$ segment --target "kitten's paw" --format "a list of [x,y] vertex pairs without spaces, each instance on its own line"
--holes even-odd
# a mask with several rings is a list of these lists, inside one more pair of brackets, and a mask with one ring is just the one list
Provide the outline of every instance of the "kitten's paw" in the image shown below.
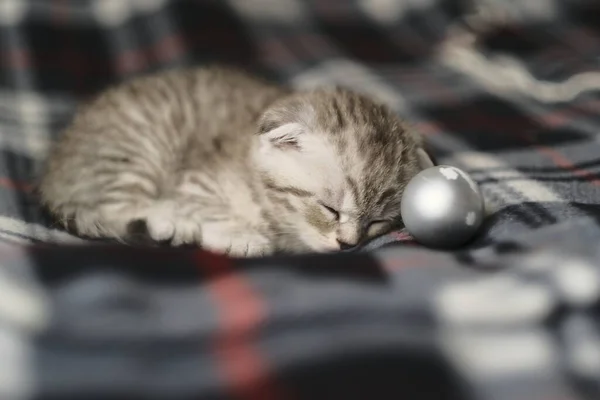
[[148,232],[151,238],[158,242],[169,242],[172,246],[179,246],[200,243],[201,237],[200,225],[189,219],[185,219],[177,215],[177,210],[175,204],[171,202],[162,202],[147,210],[146,220]]
[[255,257],[269,255],[272,251],[272,246],[270,240],[263,236],[254,232],[245,232],[229,229],[225,229],[219,224],[216,225],[210,224],[203,228],[202,236],[203,238],[202,247],[207,250],[228,255],[232,257]]
[[171,241],[175,234],[175,224],[173,220],[169,219],[165,219],[160,216],[156,216],[152,215],[146,219],[148,231],[149,234],[152,239],[159,242]]
[[269,241],[261,237],[252,237],[249,235],[245,237],[239,237],[232,239],[226,253],[233,257],[256,257],[268,255],[271,251],[271,246]]
[[183,219],[179,219],[175,227],[175,232],[171,240],[171,244],[174,246],[191,245],[201,245],[202,239],[200,225],[193,220]]

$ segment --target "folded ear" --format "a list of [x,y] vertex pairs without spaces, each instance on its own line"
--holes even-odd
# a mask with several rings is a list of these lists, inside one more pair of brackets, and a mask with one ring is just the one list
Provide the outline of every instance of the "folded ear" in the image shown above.
[[417,150],[417,158],[419,166],[422,169],[426,169],[435,166],[434,162],[427,152],[421,147],[420,146]]
[[298,123],[292,122],[294,123],[286,123],[260,134],[261,145],[280,150],[300,150],[302,147],[302,139],[304,128]]

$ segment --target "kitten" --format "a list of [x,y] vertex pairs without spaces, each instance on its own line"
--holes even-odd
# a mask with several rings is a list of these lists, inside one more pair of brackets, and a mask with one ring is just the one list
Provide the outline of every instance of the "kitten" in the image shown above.
[[128,243],[141,225],[153,241],[179,245],[199,245],[206,249],[235,256],[258,256],[276,253],[326,252],[355,247],[364,241],[391,229],[400,222],[400,201],[405,184],[429,162],[422,148],[421,138],[389,109],[365,96],[342,88],[299,91],[269,83],[227,66],[168,71],[136,78],[108,89],[80,109],[51,152],[39,188],[42,203],[64,226],[85,237],[114,239]]

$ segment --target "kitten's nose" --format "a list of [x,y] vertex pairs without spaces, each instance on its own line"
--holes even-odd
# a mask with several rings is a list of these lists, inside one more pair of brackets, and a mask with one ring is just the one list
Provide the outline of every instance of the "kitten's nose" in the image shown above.
[[359,244],[355,243],[354,244],[345,242],[338,239],[337,240],[341,250],[349,250],[354,248]]

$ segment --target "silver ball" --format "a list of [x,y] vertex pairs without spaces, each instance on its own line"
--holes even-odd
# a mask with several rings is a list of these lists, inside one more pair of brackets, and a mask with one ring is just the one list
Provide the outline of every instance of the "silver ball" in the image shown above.
[[484,204],[482,195],[476,183],[467,173],[458,168],[451,166],[441,165],[425,169],[417,174],[407,185],[403,194],[401,206],[401,215],[406,228],[415,240],[426,246],[441,248],[450,248],[459,246],[464,244],[472,238],[481,226],[484,215]]

